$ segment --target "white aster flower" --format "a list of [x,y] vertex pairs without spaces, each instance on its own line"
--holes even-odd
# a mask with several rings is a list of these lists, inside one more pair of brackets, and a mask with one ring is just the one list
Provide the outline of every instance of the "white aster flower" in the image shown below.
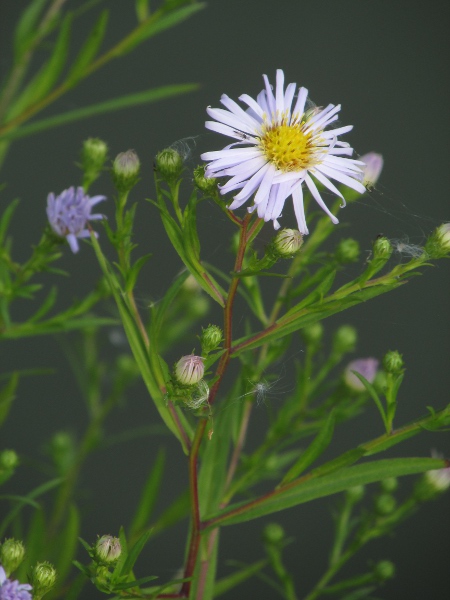
[[209,162],[205,172],[205,177],[232,177],[220,188],[221,194],[240,189],[228,208],[232,210],[239,208],[254,194],[253,205],[248,208],[249,213],[256,209],[258,216],[266,221],[272,220],[276,230],[280,227],[278,221],[287,198],[292,196],[299,231],[303,234],[308,234],[303,203],[303,182],[307,186],[312,196],[335,224],[339,222],[325,204],[316,185],[315,180],[342,199],[345,207],[345,198],[330,180],[334,180],[362,193],[366,191],[360,180],[362,162],[344,157],[352,155],[353,150],[348,143],[337,140],[339,136],[351,130],[352,126],[324,130],[337,119],[341,106],[330,104],[324,109],[317,108],[305,110],[308,93],[306,88],[300,86],[295,103],[292,108],[297,85],[291,82],[284,91],[284,72],[277,69],[275,95],[266,75],[264,75],[265,89],[254,99],[244,93],[238,98],[249,107],[246,111],[224,94],[220,99],[227,110],[208,107],[207,112],[216,121],[207,121],[205,125],[209,129],[238,140],[219,151],[203,153],[202,159]]

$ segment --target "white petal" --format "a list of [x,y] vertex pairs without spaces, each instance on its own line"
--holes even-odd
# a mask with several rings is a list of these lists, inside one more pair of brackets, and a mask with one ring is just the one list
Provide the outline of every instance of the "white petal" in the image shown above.
[[291,186],[287,183],[280,184],[276,195],[276,199],[273,207],[271,211],[271,219],[273,220],[278,218],[281,214],[286,200],[290,194],[290,188]]
[[350,131],[353,129],[353,125],[348,125],[350,126],[345,126],[340,128],[334,129],[327,131],[323,132],[322,136],[326,138],[337,137],[335,136],[342,135]]
[[272,119],[271,111],[267,100],[266,92],[267,91],[263,90],[258,94],[257,99],[257,103],[259,104],[267,118]]
[[271,166],[268,164],[263,167],[248,180],[240,192],[234,198],[233,202],[229,208],[237,208],[240,206],[253,194],[260,184],[267,170]]
[[294,211],[296,216],[299,232],[306,236],[309,232],[306,223],[303,201],[303,192],[301,184],[293,190],[292,195],[293,199]]
[[261,152],[257,151],[251,155],[247,155],[243,157],[237,156],[226,158],[218,159],[209,164],[207,168],[209,172],[218,171],[224,169],[231,169],[237,165],[245,164],[248,162],[259,158],[265,162],[267,161],[262,157]]
[[283,70],[279,69],[276,72],[276,106],[277,116],[281,116],[284,111],[285,107],[284,100],[284,74]]
[[285,110],[288,114],[288,118],[289,116],[290,118],[292,101],[295,93],[296,87],[296,83],[290,83],[287,87],[286,89],[285,96],[284,100]]
[[238,117],[226,110],[222,109],[215,109],[208,106],[207,112],[211,117],[217,121],[229,126],[239,131],[242,131],[248,134],[253,135],[255,134],[255,128],[249,125],[239,117]]
[[326,166],[322,164],[317,166],[316,169],[319,170],[326,175],[340,182],[357,191],[362,194],[366,192],[365,187],[358,181],[336,170]]
[[253,110],[258,116],[262,121],[265,110],[264,112],[263,108],[256,101],[247,94],[242,94],[244,95],[239,96],[239,100],[240,100],[249,106],[249,108]]
[[328,150],[328,154],[339,155],[346,155],[351,156],[353,153],[353,148],[349,147],[346,147],[342,148],[331,148]]
[[254,203],[258,204],[262,202],[268,198],[272,184],[276,171],[274,167],[269,162],[269,167],[266,172],[263,179],[262,178],[261,184],[255,196]]
[[263,77],[265,85],[265,89],[266,93],[265,96],[269,110],[270,117],[271,116],[274,120],[276,113],[276,106],[275,99],[273,93],[272,88],[267,77],[267,75],[263,75]]
[[225,149],[218,151],[212,151],[201,154],[201,159],[205,161],[213,161],[224,158],[231,157],[242,157],[242,160],[245,160],[249,158],[253,158],[257,153],[261,154],[260,150],[253,147],[248,147],[244,148]]
[[75,235],[71,233],[66,236],[66,238],[73,253],[77,253],[79,251],[79,247],[77,239]]
[[345,204],[345,200],[343,196],[339,190],[322,174],[316,170],[312,171],[311,170],[311,174],[326,187],[331,191],[334,193],[344,201],[344,206]]
[[278,171],[274,179],[274,183],[281,183],[298,179],[302,179],[303,181],[305,172],[304,170],[300,171],[280,172],[279,173]]
[[306,100],[308,95],[308,91],[305,87],[300,87],[298,96],[296,104],[293,111],[293,116],[298,116],[298,118],[301,118],[304,113],[304,111]]
[[259,121],[257,121],[247,113],[235,102],[224,93],[221,98],[221,102],[226,108],[240,119],[248,124],[251,128],[255,130],[259,128]]
[[205,126],[206,128],[216,132],[241,141],[245,140],[256,145],[258,142],[258,140],[246,134],[240,132],[226,125],[212,121],[206,121]]
[[319,205],[328,215],[334,224],[336,224],[339,222],[335,215],[333,215],[326,205],[322,199],[318,190],[316,186],[310,176],[306,174],[305,182],[313,197]]

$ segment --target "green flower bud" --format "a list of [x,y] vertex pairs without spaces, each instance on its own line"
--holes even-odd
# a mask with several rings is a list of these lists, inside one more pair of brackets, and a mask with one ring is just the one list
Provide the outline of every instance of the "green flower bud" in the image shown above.
[[357,261],[359,257],[360,251],[359,243],[355,240],[351,238],[341,240],[336,249],[335,256],[337,261],[341,263],[348,263]]
[[84,171],[94,171],[98,172],[102,169],[107,158],[108,148],[107,144],[103,140],[96,138],[89,138],[83,143],[82,154],[82,166]]
[[450,253],[450,223],[444,223],[436,229],[427,241],[425,248],[427,255],[431,258],[442,258],[446,256]]
[[269,523],[264,529],[263,534],[263,538],[266,543],[273,544],[278,544],[284,540],[285,536],[285,532],[282,526],[277,523]]
[[335,353],[340,354],[351,352],[355,349],[356,342],[358,337],[357,334],[357,330],[353,327],[349,325],[343,325],[337,329],[334,335],[333,342],[333,349]]
[[348,498],[352,503],[356,503],[361,501],[364,496],[365,492],[365,487],[362,485],[357,485],[359,486],[354,486],[348,489],[347,488],[346,494]]
[[23,543],[20,541],[11,538],[4,541],[0,548],[0,562],[4,569],[7,577],[19,567],[23,560],[25,555],[25,549]]
[[392,374],[399,374],[403,369],[403,365],[404,365],[403,361],[402,356],[398,351],[388,351],[383,359],[383,366],[386,372]]
[[395,573],[395,565],[390,561],[385,560],[377,563],[374,568],[373,572],[376,578],[380,581],[384,581],[394,577]]
[[361,381],[355,374],[356,372],[363,376],[371,384],[375,379],[379,363],[379,361],[371,356],[367,358],[361,358],[350,362],[345,369],[343,378],[346,385],[352,390],[356,392],[364,392],[366,389],[364,385]]
[[166,181],[172,181],[176,180],[180,177],[183,167],[183,161],[181,156],[174,148],[167,148],[157,154],[156,159],[156,169]]
[[136,184],[139,178],[140,166],[140,161],[134,150],[128,150],[117,155],[113,163],[112,171],[112,175],[114,183],[119,192],[124,193],[130,191]]
[[96,543],[94,549],[94,559],[106,566],[110,565],[116,562],[120,556],[122,551],[121,545],[119,539],[110,535],[104,535],[99,538]]
[[203,329],[201,337],[202,353],[207,354],[212,351],[216,349],[220,344],[223,338],[223,332],[220,327],[214,325],[210,325],[205,329]]
[[200,190],[206,194],[214,194],[217,190],[217,179],[212,177],[205,177],[205,165],[199,165],[194,169],[193,174],[194,183]]
[[50,443],[50,454],[58,470],[59,474],[64,476],[72,466],[74,462],[76,454],[76,444],[73,436],[69,433],[65,431],[61,431],[55,433]]
[[307,344],[317,344],[322,340],[324,330],[323,326],[320,321],[304,328],[300,332],[302,337]]
[[303,238],[299,231],[287,228],[278,232],[272,241],[269,247],[269,253],[273,255],[276,258],[280,258],[287,259],[291,258],[297,254],[303,243]]
[[393,248],[389,240],[385,237],[380,237],[376,239],[373,245],[373,255],[375,259],[388,259],[391,255],[393,251]]
[[176,363],[174,371],[174,376],[177,383],[183,386],[191,386],[196,384],[203,378],[204,372],[204,365],[203,358],[195,355],[188,355],[183,357]]
[[39,599],[55,586],[57,575],[56,570],[52,564],[48,562],[42,562],[37,564],[32,568],[31,580],[33,591],[33,598]]
[[395,491],[398,487],[398,482],[397,478],[393,477],[391,477],[381,481],[380,485],[382,490],[387,493],[391,493]]
[[396,507],[396,502],[395,498],[391,495],[386,493],[383,493],[376,499],[375,504],[375,509],[378,514],[382,516],[388,515],[394,511]]
[[19,459],[17,454],[14,450],[4,449],[0,454],[0,475],[4,471],[9,471],[15,469],[19,463]]

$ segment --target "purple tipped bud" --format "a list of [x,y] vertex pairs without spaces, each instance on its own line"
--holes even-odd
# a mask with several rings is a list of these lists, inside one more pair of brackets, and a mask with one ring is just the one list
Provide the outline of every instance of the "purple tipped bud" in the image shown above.
[[[435,492],[443,492],[450,488],[450,466],[445,468],[428,471],[424,474],[425,479],[429,486],[433,488]],[[432,451],[433,458],[443,458],[442,454],[436,451]]]
[[117,188],[121,192],[128,192],[137,183],[140,170],[140,161],[138,156],[134,150],[130,150],[120,153],[116,157],[113,163],[112,173],[114,182]]
[[381,174],[383,167],[384,161],[382,155],[374,152],[369,152],[358,159],[366,164],[363,170],[362,182],[365,187],[369,189],[373,187],[377,182]]
[[366,389],[362,383],[352,371],[359,373],[370,383],[373,383],[376,375],[379,363],[377,359],[369,357],[370,358],[358,359],[350,362],[344,373],[344,380],[349,388],[357,392],[361,392]]
[[273,241],[270,249],[277,258],[292,258],[300,249],[303,243],[303,238],[300,232],[297,230],[286,228],[278,232]]
[[187,355],[180,359],[175,366],[175,378],[178,383],[184,386],[191,386],[196,384],[203,378],[204,372],[204,365],[203,358],[195,355]]
[[49,194],[47,200],[47,214],[50,225],[55,234],[61,238],[65,237],[70,245],[72,252],[77,253],[79,249],[78,238],[90,238],[90,233],[87,227],[88,221],[102,219],[105,217],[100,214],[91,214],[92,207],[107,198],[104,196],[94,196],[92,198],[85,194],[82,187],[75,188],[71,186],[56,197],[53,192]]
[[122,551],[121,545],[119,539],[110,535],[104,535],[98,539],[95,545],[95,556],[98,561],[102,563],[107,565],[116,562],[120,556]]

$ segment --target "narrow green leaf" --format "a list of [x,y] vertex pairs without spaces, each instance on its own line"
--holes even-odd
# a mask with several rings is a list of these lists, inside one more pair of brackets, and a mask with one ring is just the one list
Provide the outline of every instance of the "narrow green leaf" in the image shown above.
[[217,581],[214,587],[214,599],[226,593],[238,585],[242,583],[262,570],[262,569],[269,564],[267,559],[262,559],[262,560],[244,567],[232,574]]
[[165,462],[165,453],[164,449],[160,449],[157,455],[153,466],[142,492],[138,506],[130,528],[130,537],[133,538],[142,531],[148,524],[157,498],[164,472]]
[[324,297],[330,289],[334,281],[337,271],[333,270],[324,277],[316,288],[294,307],[286,313],[286,317],[292,314],[295,314],[299,310],[311,305],[312,304],[317,302],[321,302]]
[[150,13],[149,10],[149,0],[135,0],[135,8],[137,17],[139,22],[143,22],[144,21],[148,18]]
[[79,562],[80,561],[74,560],[72,564],[77,568],[89,579],[91,579],[91,573],[89,569],[84,565]]
[[69,12],[63,20],[51,57],[43,66],[31,81],[13,104],[7,116],[7,122],[19,115],[30,105],[39,101],[49,92],[57,80],[65,64],[67,56],[73,15]]
[[52,286],[49,293],[37,311],[29,318],[28,322],[33,323],[39,320],[46,315],[53,306],[56,300],[57,294],[57,286]]
[[153,580],[158,579],[158,576],[147,576],[133,581],[116,584],[114,586],[114,591],[124,590],[129,589],[134,587],[138,587]]
[[44,540],[46,535],[46,524],[43,512],[38,505],[38,510],[34,511],[29,527],[25,545],[26,549],[25,557],[19,568],[15,573],[15,575],[19,581],[23,581],[30,571],[31,566],[39,560],[42,550],[42,540]]
[[133,568],[135,564],[137,559],[142,551],[150,536],[151,532],[146,530],[139,538],[130,550],[126,560],[123,565],[120,574],[121,577],[129,575]]
[[80,519],[78,511],[75,505],[71,505],[68,512],[67,521],[64,528],[55,544],[55,554],[57,558],[55,565],[58,575],[58,581],[62,584],[64,583],[69,570],[76,553],[80,524]]
[[125,288],[127,292],[133,290],[136,283],[137,278],[140,272],[143,267],[148,261],[151,258],[152,254],[148,254],[139,258],[133,265],[129,271],[127,275],[126,286]]
[[209,517],[209,521],[206,531],[219,525],[230,525],[251,520],[308,502],[315,499],[328,496],[345,490],[353,486],[370,484],[391,477],[397,477],[414,474],[445,467],[446,463],[442,460],[426,458],[405,458],[401,459],[391,459],[375,461],[342,469],[329,475],[314,479],[295,486],[284,488],[265,497],[256,499],[252,501],[231,506],[227,509]]
[[66,82],[74,85],[78,80],[84,76],[86,68],[87,68],[95,57],[104,38],[106,30],[109,14],[109,10],[104,10],[95,24],[88,36],[85,42],[73,64],[66,78]]
[[41,120],[25,126],[14,129],[0,136],[0,139],[16,139],[34,134],[52,128],[100,114],[104,114],[133,106],[154,102],[177,95],[194,91],[198,89],[198,84],[174,84],[140,92],[124,96],[93,105],[87,107],[66,112],[60,115]]
[[122,46],[118,55],[123,55],[129,52],[144,41],[163,31],[180,23],[205,7],[205,4],[201,3],[196,3],[181,8],[164,15],[160,16],[160,12],[155,19],[155,15],[149,18],[147,25],[143,25],[137,33],[129,39],[128,43]]
[[318,458],[325,450],[331,442],[334,430],[335,420],[335,412],[331,411],[328,417],[324,423],[321,429],[313,441],[287,473],[281,482],[280,487],[296,478]]
[[19,200],[15,199],[7,206],[2,215],[0,222],[0,247],[3,245],[9,225],[12,218],[14,212],[19,204]]
[[361,382],[364,386],[366,390],[367,390],[374,401],[382,417],[385,428],[387,425],[387,416],[381,401],[373,385],[360,373],[356,371],[351,371]]
[[14,372],[11,376],[7,384],[0,391],[0,427],[3,423],[7,417],[13,401],[15,397],[15,394],[19,380],[19,372]]
[[15,56],[16,61],[20,60],[22,56],[28,49],[35,37],[37,22],[44,7],[48,0],[33,0],[22,13],[15,30],[14,44]]

